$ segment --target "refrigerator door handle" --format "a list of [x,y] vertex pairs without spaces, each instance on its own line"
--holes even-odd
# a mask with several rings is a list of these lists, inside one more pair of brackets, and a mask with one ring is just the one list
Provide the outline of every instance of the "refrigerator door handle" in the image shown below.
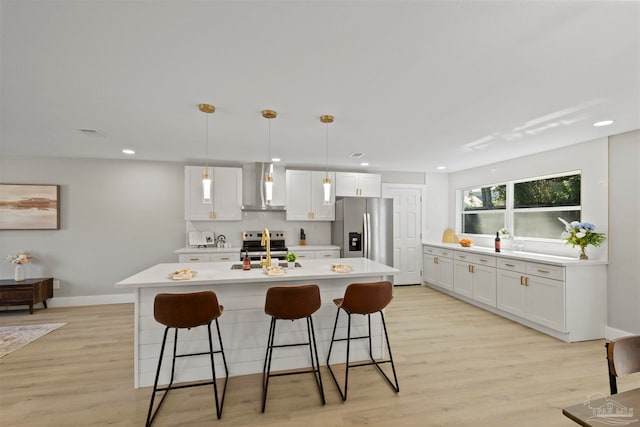
[[365,230],[366,236],[366,253],[365,258],[369,258],[371,254],[371,223],[370,214],[366,212],[365,216],[366,220],[366,226]]
[[362,244],[363,258],[367,258],[368,254],[367,253],[367,245],[368,241],[367,228],[367,215],[365,212],[363,215],[363,224],[362,222],[363,228]]

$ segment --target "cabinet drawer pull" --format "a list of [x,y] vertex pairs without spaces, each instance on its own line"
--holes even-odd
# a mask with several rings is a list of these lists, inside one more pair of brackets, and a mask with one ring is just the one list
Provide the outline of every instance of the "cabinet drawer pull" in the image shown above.
[[198,261],[201,259],[199,258],[190,258],[190,261]]
[[227,257],[222,257],[219,259],[224,260],[228,260],[231,258]]
[[546,273],[547,274],[551,272],[549,270],[537,269],[538,272],[542,273]]
[[525,286],[529,286],[529,277],[525,277]]
[[442,252],[443,257],[444,256],[448,255],[448,252]]
[[437,264],[438,264],[438,258],[436,257],[434,257],[434,263]]
[[514,264],[506,263],[505,262],[505,266],[510,267],[515,267],[515,266]]
[[462,259],[466,259],[466,256],[462,255],[459,255],[459,258]]
[[480,262],[488,262],[488,260],[486,259],[479,259]]
[[331,254],[325,254],[322,256],[326,257],[330,257],[333,255]]
[[524,285],[523,279],[525,278],[522,276],[520,276],[520,284],[523,285]]

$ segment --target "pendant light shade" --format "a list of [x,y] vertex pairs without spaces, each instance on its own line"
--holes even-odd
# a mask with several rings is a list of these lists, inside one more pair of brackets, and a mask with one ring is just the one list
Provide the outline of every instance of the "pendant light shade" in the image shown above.
[[334,117],[331,115],[324,115],[320,117],[320,121],[325,124],[326,130],[326,174],[323,180],[324,198],[324,205],[331,205],[331,180],[329,176],[328,167],[329,159],[328,161],[329,146],[328,125],[334,121]]
[[264,177],[265,193],[265,202],[267,205],[271,205],[273,200],[273,166],[270,162],[271,162],[271,120],[277,117],[276,111],[272,110],[262,110],[262,116],[268,120],[268,137],[267,158],[267,162],[269,163],[269,167]]
[[206,114],[205,127],[205,135],[206,157],[206,165],[202,177],[203,203],[208,204],[212,204],[212,193],[211,189],[212,181],[212,175],[209,171],[208,166],[209,151],[208,150],[208,127],[209,129],[208,122],[209,114],[213,114],[215,111],[215,106],[208,104],[199,104],[199,110]]

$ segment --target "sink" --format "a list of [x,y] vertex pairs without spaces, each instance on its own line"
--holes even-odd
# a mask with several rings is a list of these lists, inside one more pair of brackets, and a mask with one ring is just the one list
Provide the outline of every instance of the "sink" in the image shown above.
[[[231,267],[232,270],[241,270],[243,269],[243,265],[244,264],[241,263],[237,264],[233,264]],[[258,269],[263,267],[258,263],[251,263],[251,269]],[[283,268],[288,267],[288,263],[284,262],[279,262],[281,263],[276,264]],[[296,262],[294,267],[301,267],[300,263]]]

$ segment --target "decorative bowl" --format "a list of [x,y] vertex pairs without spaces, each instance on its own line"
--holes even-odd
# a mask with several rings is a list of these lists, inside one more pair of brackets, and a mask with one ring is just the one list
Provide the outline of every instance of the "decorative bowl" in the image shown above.
[[461,239],[459,242],[461,246],[466,247],[470,247],[474,244],[473,243],[470,239]]

